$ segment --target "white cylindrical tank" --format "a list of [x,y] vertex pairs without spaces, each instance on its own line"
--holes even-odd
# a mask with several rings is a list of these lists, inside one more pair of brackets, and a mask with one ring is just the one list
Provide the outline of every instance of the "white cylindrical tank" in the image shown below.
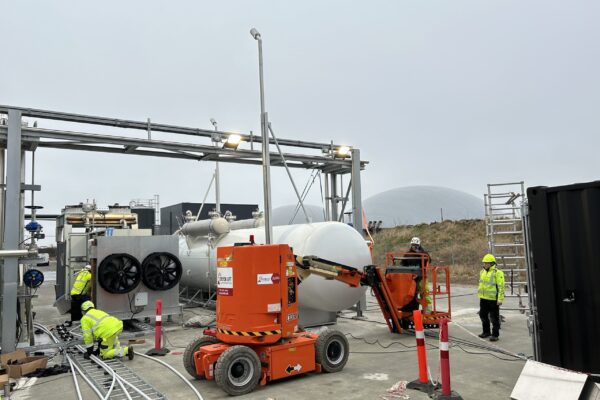
[[[273,242],[289,244],[296,255],[305,256],[311,255],[360,269],[372,263],[370,252],[366,242],[358,232],[348,225],[337,222],[323,222],[319,223],[273,227]],[[186,236],[181,236],[179,256],[183,266],[182,284],[190,287],[215,290],[216,282],[216,247],[230,245],[241,242],[248,242],[250,235],[254,235],[255,243],[264,243],[264,228],[234,230],[221,237],[211,248],[205,240],[186,240]],[[301,281],[299,288],[299,304],[304,307],[333,312],[348,308],[359,301],[366,288],[352,288],[341,282],[325,279],[318,276],[311,275]]]

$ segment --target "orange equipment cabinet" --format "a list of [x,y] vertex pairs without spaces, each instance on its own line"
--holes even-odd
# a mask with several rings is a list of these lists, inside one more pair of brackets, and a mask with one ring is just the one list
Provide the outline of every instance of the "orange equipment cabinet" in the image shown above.
[[272,344],[283,338],[291,337],[298,327],[297,278],[294,255],[287,245],[247,246],[221,247],[217,250],[217,338],[228,343],[245,344]]
[[204,335],[193,340],[184,351],[184,366],[189,374],[196,378],[214,379],[219,386],[230,395],[249,394],[259,383],[263,385],[269,381],[314,371],[335,372],[342,370],[348,360],[349,348],[345,335],[335,330],[328,330],[320,335],[308,332],[298,332],[298,285],[295,258],[289,246],[284,244],[274,245],[246,245],[222,247],[217,249],[217,317],[215,330],[206,330]]

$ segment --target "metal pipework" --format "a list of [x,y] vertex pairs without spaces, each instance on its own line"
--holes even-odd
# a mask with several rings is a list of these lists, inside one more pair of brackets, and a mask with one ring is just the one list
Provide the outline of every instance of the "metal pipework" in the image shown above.
[[0,250],[0,258],[15,257],[29,257],[27,256],[34,257],[38,255],[38,254],[37,250]]
[[255,218],[251,219],[248,219],[230,222],[230,230],[251,229],[260,227],[264,226],[264,218]]
[[265,108],[264,87],[263,59],[262,50],[262,38],[259,32],[254,27],[250,31],[251,36],[258,41],[259,63],[260,96],[261,108],[261,125],[262,147],[263,186],[264,194],[264,207],[265,229],[265,240],[266,244],[272,244],[272,237],[273,233],[271,223],[271,204],[270,181],[270,156],[269,152],[268,115]]
[[230,223],[224,218],[220,217],[216,217],[208,220],[204,220],[189,222],[183,225],[179,231],[181,234],[192,237],[205,236],[209,234],[213,234],[219,236],[224,234],[230,231]]

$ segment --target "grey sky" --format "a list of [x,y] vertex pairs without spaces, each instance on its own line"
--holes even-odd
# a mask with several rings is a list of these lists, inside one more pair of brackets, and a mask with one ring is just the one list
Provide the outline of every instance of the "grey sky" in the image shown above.
[[[345,143],[359,148],[370,164],[362,175],[363,198],[397,187],[420,184],[445,186],[481,196],[487,183],[525,179],[527,186],[564,184],[599,179],[598,135],[600,128],[597,108],[600,103],[600,3],[593,1],[327,1],[127,2],[0,1],[1,22],[0,103],[105,116],[210,128],[209,118],[216,118],[221,129],[260,132],[256,42],[247,33],[254,25],[264,37],[267,110],[278,137]],[[212,174],[213,164],[150,158],[40,149],[36,155],[38,182],[44,186],[39,198],[48,211],[58,211],[62,205],[95,197],[100,205],[160,194],[163,205],[184,201],[200,201]],[[261,168],[226,165],[222,168],[223,202],[262,202]],[[281,167],[273,170],[273,207],[293,203],[295,197]],[[299,186],[303,187],[309,173],[296,171]],[[314,190],[310,202],[319,205],[319,192]]]

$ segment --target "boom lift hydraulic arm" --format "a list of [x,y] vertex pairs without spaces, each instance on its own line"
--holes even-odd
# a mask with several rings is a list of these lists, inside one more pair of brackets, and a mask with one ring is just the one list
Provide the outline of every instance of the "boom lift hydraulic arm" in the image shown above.
[[297,267],[308,271],[313,274],[329,279],[334,279],[347,284],[352,287],[367,286],[373,289],[374,294],[383,313],[390,332],[401,333],[400,318],[399,314],[393,303],[390,290],[380,269],[373,265],[365,266],[362,272],[358,269],[313,256],[306,256],[304,257],[297,257]]
[[[361,270],[314,256],[296,256],[296,264],[297,268],[324,278],[337,280],[352,287],[367,286],[372,289],[391,333],[402,333],[402,326],[407,327],[406,320],[412,321],[412,312],[403,311],[401,306],[395,303],[394,299],[403,296],[410,291],[411,283],[414,288],[416,275],[410,273],[394,274],[394,279],[386,278],[385,271],[373,265],[366,266]],[[430,325],[437,325],[437,318],[444,316],[449,318],[450,314],[448,302],[448,312],[430,312],[424,313],[424,320],[428,321]],[[449,282],[447,282],[447,291],[443,292],[434,284],[433,294],[449,294]],[[435,277],[438,267],[430,267],[426,264],[424,270],[432,269]],[[398,293],[403,293],[399,297]]]

